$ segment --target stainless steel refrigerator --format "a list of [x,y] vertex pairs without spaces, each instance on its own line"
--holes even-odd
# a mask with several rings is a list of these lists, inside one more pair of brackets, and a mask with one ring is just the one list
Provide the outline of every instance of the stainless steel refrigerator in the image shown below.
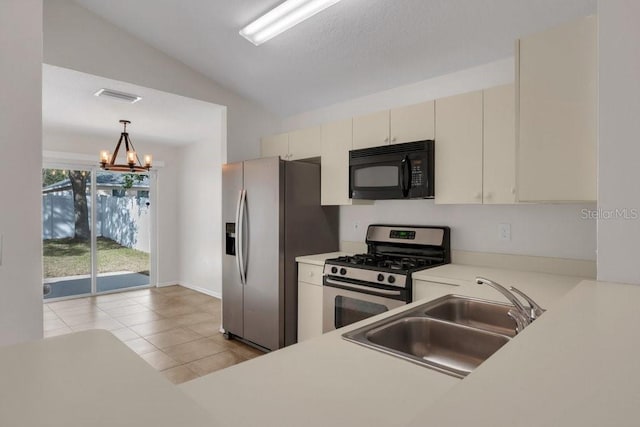
[[224,231],[222,299],[223,315],[222,327],[229,338],[238,338],[272,351],[297,342],[297,277],[295,256],[336,251],[339,246],[338,232],[339,216],[337,207],[321,207],[320,202],[320,168],[318,164],[294,161],[284,161],[274,157],[223,165],[223,183],[222,206]]

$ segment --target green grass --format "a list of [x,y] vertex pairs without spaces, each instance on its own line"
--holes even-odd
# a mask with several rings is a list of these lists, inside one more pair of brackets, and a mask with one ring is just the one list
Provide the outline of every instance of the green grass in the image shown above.
[[[45,278],[59,277],[91,274],[91,252],[89,240],[70,239],[53,239],[43,240],[44,274]],[[149,254],[122,246],[112,240],[98,237],[97,245],[98,273],[103,273],[121,271],[131,271],[149,275]]]

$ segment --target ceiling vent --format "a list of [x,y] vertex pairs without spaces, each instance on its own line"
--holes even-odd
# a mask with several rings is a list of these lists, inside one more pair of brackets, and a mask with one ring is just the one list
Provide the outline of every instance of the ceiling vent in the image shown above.
[[136,95],[122,92],[110,89],[102,88],[93,95],[100,97],[106,97],[123,102],[131,103],[132,104],[137,102],[142,99],[141,97]]

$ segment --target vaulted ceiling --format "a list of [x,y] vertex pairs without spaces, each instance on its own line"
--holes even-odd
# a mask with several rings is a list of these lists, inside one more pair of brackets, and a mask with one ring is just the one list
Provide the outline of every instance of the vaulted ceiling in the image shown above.
[[518,36],[542,30],[576,17],[596,13],[596,0],[344,0],[257,48],[238,34],[239,29],[283,1],[281,0],[74,0],[79,4],[151,45],[225,86],[282,116],[286,116],[511,56]]

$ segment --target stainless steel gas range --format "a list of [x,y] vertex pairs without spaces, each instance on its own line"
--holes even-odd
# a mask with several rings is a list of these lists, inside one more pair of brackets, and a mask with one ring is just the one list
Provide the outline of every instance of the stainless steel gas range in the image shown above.
[[366,241],[368,249],[367,253],[325,260],[323,282],[323,331],[327,332],[384,312],[408,303],[412,301],[412,273],[451,262],[450,231],[449,227],[418,226],[370,225],[367,230]]

